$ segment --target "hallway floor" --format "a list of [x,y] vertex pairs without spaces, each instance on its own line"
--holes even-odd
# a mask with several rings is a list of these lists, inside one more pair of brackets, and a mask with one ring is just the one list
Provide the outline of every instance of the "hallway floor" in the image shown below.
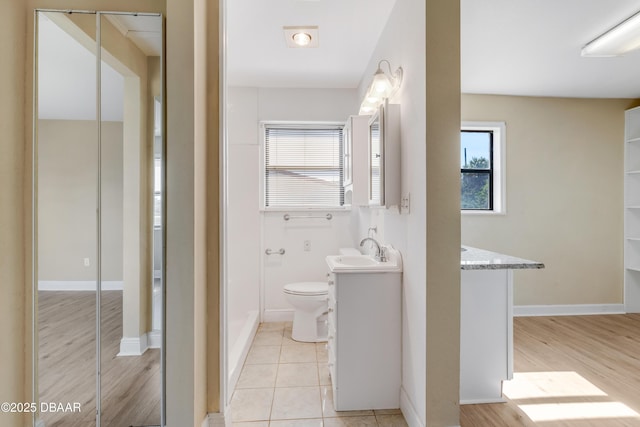
[[[80,412],[48,412],[39,414],[47,427],[87,427],[96,425],[96,297],[95,292],[85,291],[73,292],[51,291],[39,291],[38,296],[39,355],[38,371],[39,401],[51,403],[78,403],[82,406]],[[160,353],[158,349],[149,349],[142,356],[118,357],[122,332],[122,291],[102,291],[102,326],[101,330],[102,352],[101,357],[102,427],[123,427],[149,425],[158,425],[160,421]]]
[[399,409],[336,412],[333,407],[332,389],[327,364],[327,356],[326,343],[299,343],[291,339],[291,322],[261,324],[254,340],[232,397],[231,412],[234,427],[307,427],[378,426],[403,427],[407,425]]

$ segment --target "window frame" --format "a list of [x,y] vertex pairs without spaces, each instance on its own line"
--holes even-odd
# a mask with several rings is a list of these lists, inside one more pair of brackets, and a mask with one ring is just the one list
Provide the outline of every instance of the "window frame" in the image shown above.
[[[342,211],[349,210],[344,197],[344,146],[345,142],[344,135],[344,130],[345,122],[321,121],[280,121],[268,120],[259,122],[260,143],[259,152],[259,179],[260,211],[267,212],[309,211]],[[340,186],[343,192],[342,205],[330,206],[303,206],[299,205],[281,206],[266,206],[266,128],[270,126],[280,126],[285,127],[314,129],[320,127],[340,127],[343,133],[342,146],[339,154],[339,158],[342,163],[341,178]]]
[[[460,136],[464,131],[479,132],[492,132],[493,136],[491,146],[490,172],[490,209],[460,209],[462,215],[506,215],[506,122],[474,121],[462,121],[460,128]],[[466,169],[460,167],[461,175],[465,171],[468,173],[487,173],[482,171]],[[460,149],[462,143],[460,139]]]

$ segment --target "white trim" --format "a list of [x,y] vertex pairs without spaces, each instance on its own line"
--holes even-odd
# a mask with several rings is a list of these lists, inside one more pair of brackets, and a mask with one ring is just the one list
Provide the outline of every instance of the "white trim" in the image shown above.
[[[38,291],[96,291],[96,280],[91,281],[38,281]],[[123,290],[123,281],[101,281],[101,290],[107,291],[116,290]]]
[[573,305],[528,305],[514,306],[514,317],[541,316],[561,316],[584,315],[620,314],[625,314],[624,304],[577,304]]
[[262,318],[262,323],[275,322],[288,322],[293,321],[294,313],[294,309],[265,309]]
[[460,405],[477,404],[482,404],[503,403],[507,403],[506,399],[502,398],[489,398],[485,399],[472,399],[460,400]]
[[142,336],[138,337],[122,337],[120,344],[120,351],[116,356],[140,356],[149,348],[147,340],[147,334],[143,334]]
[[230,417],[225,417],[225,413],[209,413],[205,418],[202,423],[202,427],[231,427],[232,425]]
[[400,408],[403,415],[409,427],[425,427],[425,424],[421,421],[419,416],[410,398],[403,387],[401,387],[400,394]]
[[162,332],[159,330],[152,330],[146,334],[147,338],[148,348],[161,348],[162,340]]
[[493,169],[493,211],[460,210],[463,215],[506,215],[506,197],[507,193],[506,188],[506,122],[478,121],[461,121],[461,130],[492,130],[497,138],[495,138],[493,146],[493,156],[494,160]]
[[514,334],[513,319],[514,315],[513,296],[513,269],[507,269],[507,298],[505,302],[507,309],[507,380],[513,379],[514,365]]
[[228,359],[228,371],[229,369],[228,389],[231,395],[236,385],[246,358],[251,346],[253,339],[256,334],[259,324],[259,315],[258,311],[250,311],[244,325],[235,344],[231,350]]

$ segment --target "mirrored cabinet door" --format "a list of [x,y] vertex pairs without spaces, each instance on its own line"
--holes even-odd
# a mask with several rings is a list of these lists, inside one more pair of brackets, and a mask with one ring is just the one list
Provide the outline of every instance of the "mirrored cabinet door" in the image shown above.
[[384,204],[384,189],[383,185],[384,179],[382,175],[383,171],[383,154],[381,142],[381,116],[384,112],[380,110],[372,116],[369,125],[369,205],[376,206],[380,206]]
[[87,49],[87,41],[96,39],[96,16],[89,14],[75,14],[72,19],[64,12],[37,12],[35,22],[37,49],[36,65],[37,105],[34,118],[36,133],[34,148],[36,159],[36,229],[37,305],[36,309],[38,354],[36,365],[38,397],[40,403],[80,404],[80,412],[41,410],[37,418],[47,426],[94,426],[96,409],[97,330],[98,236],[97,220],[98,154],[98,133],[95,49]]
[[401,197],[400,174],[400,105],[384,102],[369,120],[368,143],[369,193],[369,206],[388,207],[399,206]]
[[[161,209],[154,214],[154,204],[161,196],[161,191],[155,191],[156,165],[162,163],[161,130],[156,131],[156,111],[161,114],[161,84],[162,21],[160,16],[101,13],[99,25],[101,46],[101,149],[102,274],[100,333],[100,398],[102,426],[157,426],[161,420],[161,326],[155,329],[152,325],[154,294],[161,295],[161,276],[158,265],[154,265],[154,258],[162,259],[162,253],[154,253],[155,223],[162,224]],[[156,133],[160,142],[156,145]]]
[[37,345],[34,372],[39,413],[34,417],[34,425],[74,427],[99,426],[164,426],[163,401],[163,331],[164,201],[163,60],[163,17],[157,14],[50,11],[36,11],[35,26],[36,34],[34,144],[34,174],[36,197],[34,213],[36,316],[34,335]]

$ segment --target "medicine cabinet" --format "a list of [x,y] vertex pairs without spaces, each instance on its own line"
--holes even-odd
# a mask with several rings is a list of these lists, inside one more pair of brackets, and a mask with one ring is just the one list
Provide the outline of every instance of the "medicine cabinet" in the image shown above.
[[368,141],[368,202],[369,206],[387,207],[400,205],[400,105],[384,102],[369,120]]

